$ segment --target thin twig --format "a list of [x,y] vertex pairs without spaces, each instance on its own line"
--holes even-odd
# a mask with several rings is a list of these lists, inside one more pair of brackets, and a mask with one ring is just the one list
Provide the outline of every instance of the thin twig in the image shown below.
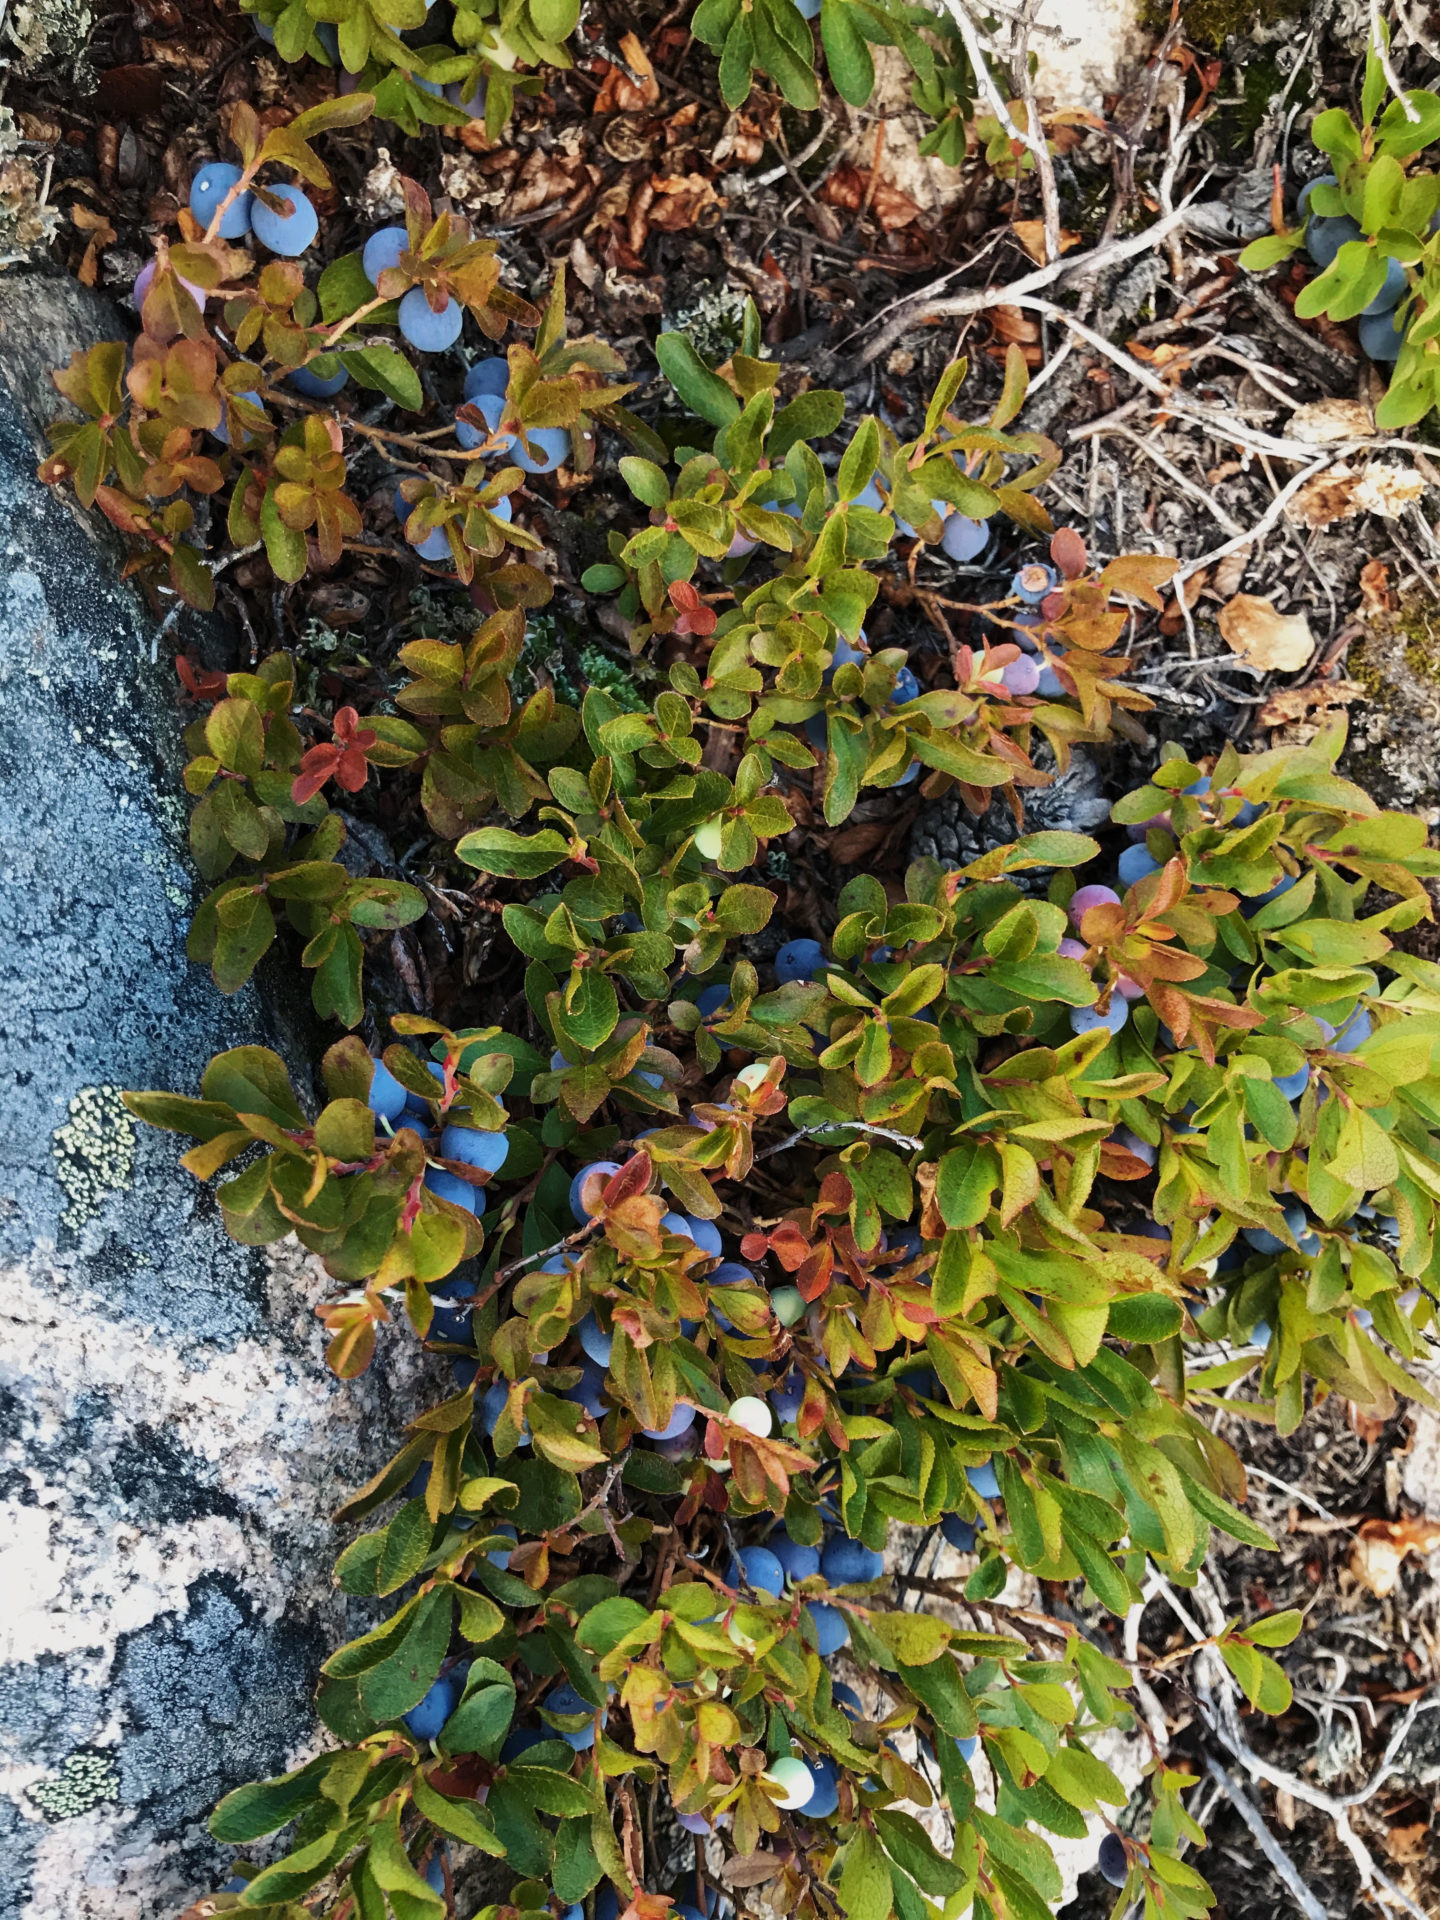
[[1421,115],[1404,88],[1394,67],[1389,48],[1388,36],[1382,22],[1378,0],[1369,0],[1370,44],[1391,92],[1401,104],[1406,119],[1413,125],[1419,122]]
[[807,1137],[842,1129],[853,1131],[887,1140],[912,1151],[919,1151],[924,1143],[915,1137],[872,1124],[842,1119],[799,1129],[783,1140],[768,1147],[755,1156],[757,1160],[764,1159],[787,1149]]
[[[1026,127],[1020,128],[997,88],[974,24],[963,0],[945,0],[945,5],[959,31],[977,83],[989,107],[1010,139],[1028,151],[1034,160],[1041,189],[1046,265],[1060,260],[1059,202],[1053,166],[1029,75],[1023,43],[1019,63],[1024,74],[1019,90],[1026,112]],[[1028,22],[1021,18],[1022,41],[1028,37]]]
[[1270,1832],[1261,1814],[1232,1775],[1211,1756],[1205,1755],[1206,1770],[1229,1799],[1280,1879],[1308,1920],[1327,1920],[1326,1910],[1306,1886],[1293,1864]]

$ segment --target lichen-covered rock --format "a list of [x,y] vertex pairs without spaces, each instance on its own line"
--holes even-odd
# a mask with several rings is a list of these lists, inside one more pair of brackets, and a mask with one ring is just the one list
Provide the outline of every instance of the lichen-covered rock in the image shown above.
[[[131,1124],[118,1090],[152,1086],[191,1091],[208,1056],[243,1039],[288,1047],[283,1026],[255,991],[225,1003],[182,948],[196,883],[187,856],[173,668],[154,659],[154,623],[117,579],[111,556],[34,476],[33,423],[0,388],[0,791],[4,877],[0,890],[0,1249],[5,1325],[0,1341],[0,1617],[0,1916],[13,1920],[156,1920],[213,1884],[220,1856],[203,1829],[214,1799],[240,1782],[285,1765],[316,1738],[311,1698],[320,1658],[343,1635],[328,1514],[394,1448],[411,1359],[343,1387],[326,1373],[314,1306],[324,1275],[293,1247],[274,1259],[226,1240],[213,1200],[178,1166],[174,1142]],[[27,405],[47,406],[29,359],[62,360],[84,339],[73,305],[47,308],[47,281],[0,285],[2,363]],[[9,352],[22,308],[29,354]]]

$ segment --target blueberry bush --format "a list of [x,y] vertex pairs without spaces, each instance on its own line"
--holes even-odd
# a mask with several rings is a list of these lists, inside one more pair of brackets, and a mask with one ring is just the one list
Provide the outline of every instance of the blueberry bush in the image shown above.
[[1275,267],[1303,247],[1319,273],[1296,294],[1295,311],[1302,318],[1324,316],[1335,322],[1358,320],[1358,344],[1373,363],[1393,367],[1387,391],[1376,406],[1376,426],[1390,431],[1423,419],[1440,401],[1440,275],[1433,238],[1440,213],[1440,173],[1415,164],[1440,136],[1440,94],[1416,88],[1388,101],[1385,75],[1373,44],[1368,52],[1359,126],[1343,108],[1330,108],[1317,115],[1310,134],[1334,170],[1311,179],[1298,195],[1299,226],[1285,226],[1277,194],[1273,233],[1251,243],[1240,255],[1242,265],[1256,272]]
[[[45,477],[99,506],[133,543],[133,570],[204,607],[232,554],[261,549],[283,583],[321,572],[366,529],[346,471],[357,438],[392,455],[405,540],[476,607],[472,637],[407,642],[382,710],[337,707],[322,738],[283,653],[226,676],[185,669],[194,858],[207,883],[189,949],[232,992],[273,947],[310,972],[315,1009],[342,1029],[321,1062],[322,1104],[256,1045],[213,1059],[198,1091],[127,1094],[134,1115],[195,1142],[183,1156],[243,1245],[299,1237],[334,1283],[321,1307],[333,1370],[354,1377],[401,1321],[451,1368],[451,1389],[337,1517],[356,1524],[335,1575],[376,1624],[326,1660],[316,1703],[335,1744],[292,1773],[229,1794],[212,1831],[248,1856],[203,1910],[411,1920],[451,1912],[457,1848],[493,1855],[512,1882],[491,1920],[711,1920],[728,1894],[656,1884],[655,1804],[726,1855],[728,1885],[811,1920],[1033,1920],[1062,1885],[1048,1840],[1104,1827],[1101,1871],[1155,1917],[1206,1911],[1185,1773],[1156,1758],[1145,1838],[1118,1830],[1127,1789],[1092,1750],[1097,1733],[1133,1722],[1135,1673],[1088,1634],[1014,1598],[1024,1574],[1125,1616],[1150,1567],[1191,1586],[1215,1532],[1272,1545],[1245,1510],[1245,1463],[1206,1418],[1219,1404],[1290,1431],[1331,1392],[1379,1415],[1421,1389],[1406,1368],[1434,1311],[1440,1166],[1440,968],[1393,943],[1430,911],[1426,830],[1337,775],[1339,726],[1303,748],[1191,762],[1171,748],[1100,838],[1025,827],[1024,797],[1142,700],[1118,648],[1172,563],[1128,554],[1100,569],[1038,500],[1057,450],[1015,427],[1026,393],[1018,350],[987,422],[959,418],[963,362],[947,368],[914,441],[812,389],[780,406],[753,310],[733,358],[711,367],[681,333],[658,340],[666,433],[629,410],[621,357],[566,327],[562,281],[539,308],[502,286],[496,252],[407,184],[407,221],[308,275],[315,224],[302,186],[327,177],[312,138],[372,109],[359,92],[261,133],[246,108],[231,123],[241,165],[207,167],[143,287],[139,339],[92,349],[56,379],[83,417],[57,426]],[[395,1015],[379,1057],[364,1042],[366,945],[432,912],[433,889],[351,875],[335,796],[374,781],[405,786],[451,873],[485,893],[521,979],[509,1025]],[[807,804],[820,834],[842,827],[866,793],[909,785],[1011,813],[1016,834],[955,872],[921,859],[895,888],[862,873],[839,892],[821,940],[774,920],[769,848]],[[552,590],[539,561],[545,475],[601,460],[627,491],[584,589],[614,613],[661,687],[647,706],[592,683],[572,702],[547,682],[516,697],[528,617]],[[869,644],[865,623],[897,539],[974,556],[1001,514],[1044,547],[941,660]],[[1282,1712],[1292,1612],[1230,1621],[1215,1644],[1252,1708]],[[933,1587],[948,1611],[911,1611],[887,1553],[898,1528],[940,1530],[966,1571]],[[350,382],[414,411],[438,406],[456,446],[374,427],[338,398]],[[376,57],[397,17],[367,4],[338,22]],[[527,335],[460,368],[467,318],[488,344]],[[273,22],[277,43],[316,16],[296,0]]]

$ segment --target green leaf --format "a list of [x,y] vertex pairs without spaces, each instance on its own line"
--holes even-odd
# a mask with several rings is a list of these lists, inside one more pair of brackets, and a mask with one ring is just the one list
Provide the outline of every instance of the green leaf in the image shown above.
[[875,1612],[866,1621],[867,1628],[897,1661],[909,1666],[920,1667],[938,1659],[950,1644],[951,1634],[949,1627],[937,1617],[929,1614]]
[[491,1684],[470,1692],[451,1715],[441,1733],[441,1744],[446,1754],[473,1753],[488,1761],[496,1761],[514,1717],[515,1693],[513,1685]]
[[830,77],[835,89],[848,104],[857,107],[865,106],[874,90],[874,65],[864,36],[855,22],[854,13],[847,0],[824,0],[821,13],[821,35]]
[[409,411],[420,411],[426,402],[418,373],[407,358],[395,348],[382,344],[340,351],[339,358],[358,385],[381,393]]
[[306,569],[307,551],[305,535],[284,525],[275,504],[277,481],[271,480],[265,489],[260,512],[260,530],[271,566],[280,579],[293,583],[302,577]]
[[205,723],[206,743],[223,768],[246,777],[256,775],[263,765],[265,745],[262,714],[253,701],[241,698],[226,698],[215,706]]
[[662,469],[650,461],[633,456],[623,456],[619,462],[620,472],[631,492],[645,506],[655,510],[664,510],[670,504],[670,488]]
[[1264,235],[1248,244],[1240,253],[1239,264],[1250,272],[1262,272],[1270,269],[1287,259],[1303,244],[1303,229],[1295,231]]
[[1304,1626],[1304,1615],[1299,1609],[1289,1609],[1266,1616],[1243,1629],[1243,1637],[1255,1645],[1269,1647],[1283,1647],[1292,1643]]
[[395,1591],[402,1586],[417,1572],[427,1556],[434,1533],[434,1525],[423,1497],[406,1502],[386,1529],[385,1544],[377,1571],[376,1592],[383,1596]]
[[295,1771],[271,1779],[246,1784],[223,1797],[209,1819],[209,1831],[216,1840],[229,1845],[243,1845],[287,1825],[302,1810],[319,1799],[321,1783],[332,1756],[326,1753]]
[[491,827],[480,829],[465,835],[456,843],[455,852],[462,861],[480,871],[510,878],[535,878],[551,871],[569,856],[569,842],[557,831],[548,828],[527,837],[504,828]]
[[530,1804],[542,1812],[568,1819],[596,1813],[602,1807],[599,1798],[579,1781],[542,1766],[511,1765],[506,1776],[511,1785],[523,1791]]
[[841,394],[832,390],[815,389],[801,394],[783,408],[776,416],[767,441],[767,453],[773,465],[782,462],[792,446],[801,441],[809,442],[826,438],[838,428],[844,415],[844,400]]
[[490,1855],[503,1856],[505,1848],[474,1801],[455,1798],[440,1793],[418,1772],[411,1781],[411,1795],[416,1809],[444,1833],[464,1843],[477,1846]]
[[843,1851],[843,1863],[838,1886],[839,1905],[850,1920],[888,1920],[893,1908],[893,1896],[890,1873],[880,1841],[865,1828],[860,1828]]
[[1116,1339],[1139,1344],[1156,1344],[1178,1333],[1183,1323],[1183,1313],[1179,1303],[1165,1295],[1151,1293],[1119,1296],[1110,1305],[1108,1330]]
[[740,414],[740,403],[731,388],[705,365],[687,336],[679,331],[660,334],[655,347],[656,360],[680,399],[696,413],[716,427],[725,427]]
[[875,1813],[875,1823],[886,1852],[925,1892],[943,1899],[959,1892],[967,1883],[967,1875],[950,1860],[940,1854],[925,1829],[911,1816],[893,1809],[882,1809]]

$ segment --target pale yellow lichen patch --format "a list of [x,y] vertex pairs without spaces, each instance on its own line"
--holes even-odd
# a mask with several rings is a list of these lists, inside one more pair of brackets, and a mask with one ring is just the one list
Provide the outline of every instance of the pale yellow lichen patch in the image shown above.
[[69,1120],[54,1132],[52,1150],[56,1163],[56,1176],[70,1203],[61,1217],[64,1225],[75,1230],[93,1217],[109,1194],[127,1190],[132,1182],[135,1150],[134,1122],[122,1103],[121,1090],[112,1086],[83,1087],[69,1100]]

